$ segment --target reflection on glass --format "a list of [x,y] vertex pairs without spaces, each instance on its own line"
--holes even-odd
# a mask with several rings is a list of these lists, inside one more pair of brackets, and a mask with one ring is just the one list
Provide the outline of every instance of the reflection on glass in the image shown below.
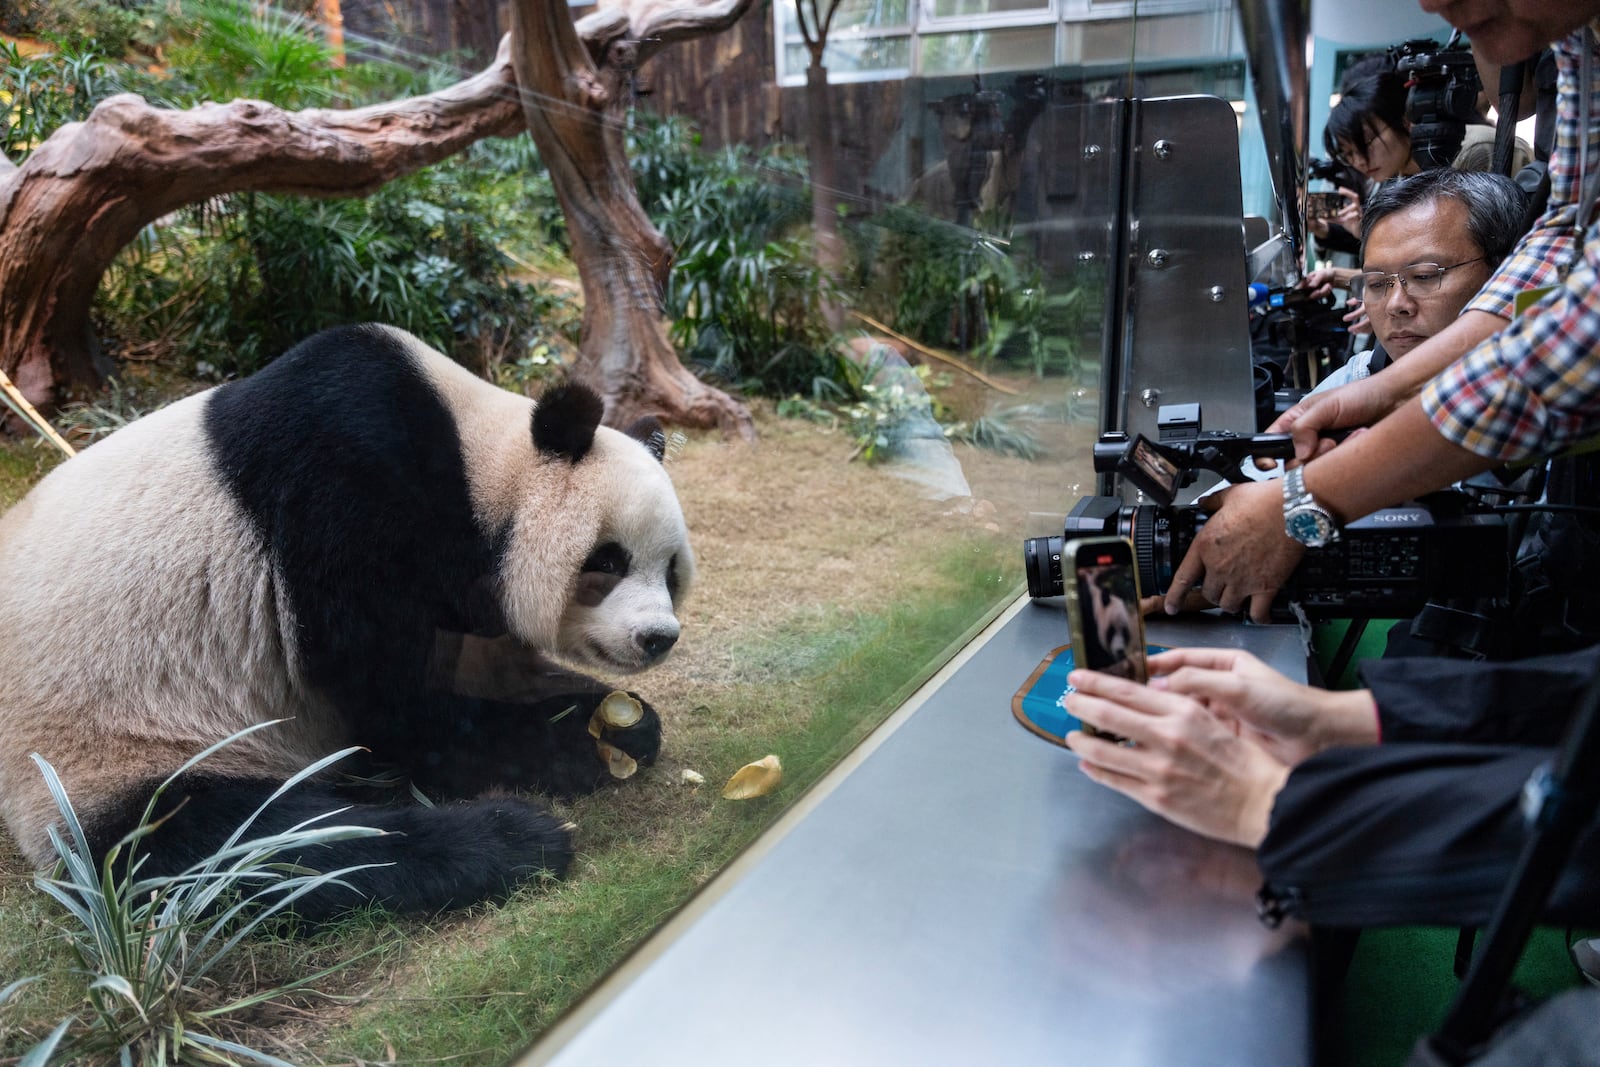
[[[708,79],[710,49],[665,49],[639,72],[651,90],[627,122],[641,205],[675,253],[660,309],[684,366],[707,381],[739,392],[755,410],[763,449],[738,451],[714,431],[686,431],[667,459],[704,558],[681,649],[661,668],[627,682],[672,723],[661,762],[615,788],[563,808],[581,827],[582,876],[553,894],[528,894],[464,927],[405,931],[410,945],[462,972],[448,1010],[519,1012],[477,1059],[509,1056],[764,824],[887,713],[975,621],[1017,592],[1022,537],[1061,533],[1062,517],[1078,496],[1092,492],[1099,368],[1113,274],[1115,105],[1133,66],[1139,91],[1151,96],[1213,91],[1242,96],[1244,75],[1230,49],[1231,8],[1201,0],[1161,0],[1162,16],[1130,20],[1128,0],[928,0],[843,0],[828,42],[829,124],[839,156],[829,179],[808,170],[804,51],[792,0],[779,0],[777,53],[764,14],[714,40],[724,67]],[[468,266],[499,245],[562,282],[516,297],[538,326],[485,340],[480,367],[510,387],[536,389],[570,353],[582,319],[568,230],[536,154],[525,137],[490,141],[411,180],[419,191],[338,202],[351,227],[391,225],[397,198],[487,231],[419,266],[401,253],[383,268],[401,279]],[[401,972],[372,983],[383,1027],[411,1057],[441,1059],[460,1050],[404,1030],[436,1000]],[[732,809],[718,792],[732,770],[769,752],[781,754],[791,784],[769,809]],[[831,280],[815,260],[809,181],[838,187],[845,267]],[[504,997],[490,1008],[472,965],[487,942],[504,951]],[[0,846],[0,938],[26,878],[20,859]],[[443,337],[472,335],[485,319],[440,298],[461,320],[442,323]],[[471,678],[513,701],[528,678],[504,674]],[[414,220],[389,246],[433,248]],[[296,213],[283,215],[295,243],[316,237]],[[335,1033],[318,1055],[341,1054],[350,1041]]]
[[[909,20],[908,0],[841,0],[832,20],[832,33],[836,34],[856,28],[873,27],[897,27],[907,25]],[[785,37],[798,37],[800,32],[797,20],[795,0],[784,0],[778,7]]]
[[[876,72],[904,70],[909,66],[909,37],[872,37],[841,40],[830,39],[825,56],[825,65],[831,74],[842,74],[854,72]],[[786,62],[790,71],[804,71],[810,64],[809,53],[803,45],[789,44],[786,50]]]
[[1012,70],[1050,66],[1054,62],[1055,34],[1052,28],[1027,27],[934,35],[923,35],[920,40],[922,72],[930,76],[977,70]]
[[1036,11],[1047,12],[1051,6],[1049,0],[934,0],[933,12],[936,17],[969,16],[1018,11]]
[[1135,26],[1121,19],[1077,23],[1069,26],[1069,37],[1076,35],[1076,48],[1068,47],[1072,58],[1085,63],[1127,61],[1131,49],[1138,55],[1157,55],[1170,58],[1221,58],[1229,55],[1231,22],[1231,12],[1217,11],[1141,18]]

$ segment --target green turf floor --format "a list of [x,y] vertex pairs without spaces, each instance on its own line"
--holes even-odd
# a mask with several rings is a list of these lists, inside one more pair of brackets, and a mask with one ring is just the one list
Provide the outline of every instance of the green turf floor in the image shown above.
[[[1397,1067],[1404,1064],[1418,1038],[1435,1030],[1445,1018],[1459,985],[1453,971],[1458,932],[1452,929],[1406,927],[1363,932],[1336,1003],[1322,1006],[1331,1010],[1330,1042],[1325,1063],[1330,1067]],[[1534,931],[1513,979],[1516,988],[1540,1000],[1583,982],[1568,956],[1568,930],[1542,927]],[[1583,930],[1571,936],[1588,936],[1596,931]]]
[[[1331,1011],[1327,1067],[1401,1067],[1418,1039],[1436,1029],[1447,1013],[1458,986],[1453,967],[1459,933],[1453,929],[1405,927],[1363,932],[1335,1005],[1318,1007]],[[1564,929],[1538,928],[1531,937],[1514,979],[1516,987],[1539,1000],[1583,982],[1568,957],[1569,933]],[[1360,685],[1355,668],[1362,659],[1382,656],[1391,621],[1374,621],[1365,628],[1344,670],[1325,680],[1330,688],[1350,688]],[[1314,642],[1325,677],[1348,626],[1342,621],[1317,625]],[[1572,937],[1596,934],[1597,930],[1575,932]]]

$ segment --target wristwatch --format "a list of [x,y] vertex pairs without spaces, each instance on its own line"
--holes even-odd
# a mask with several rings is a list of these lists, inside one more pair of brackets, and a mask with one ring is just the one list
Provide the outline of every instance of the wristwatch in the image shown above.
[[1310,548],[1319,548],[1339,540],[1341,533],[1340,525],[1331,513],[1316,501],[1303,485],[1303,467],[1290,468],[1283,479],[1283,504],[1286,534],[1291,538]]

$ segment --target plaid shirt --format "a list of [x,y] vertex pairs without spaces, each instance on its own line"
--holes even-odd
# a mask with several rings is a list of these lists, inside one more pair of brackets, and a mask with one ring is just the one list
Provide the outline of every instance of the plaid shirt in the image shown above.
[[[1595,47],[1595,39],[1586,27],[1556,45],[1559,74],[1557,136],[1550,163],[1552,186],[1549,209],[1468,307],[1511,318],[1511,299],[1523,289],[1548,285],[1560,286],[1531,309],[1431,381],[1421,394],[1425,410],[1443,437],[1483,456],[1508,461],[1554,452],[1600,431],[1600,226],[1585,230],[1582,254],[1563,280],[1559,271],[1573,256],[1580,153],[1588,152],[1590,168],[1600,167],[1600,127],[1580,131],[1578,99],[1580,50]],[[1600,120],[1600,81],[1580,89],[1591,94],[1591,115]]]

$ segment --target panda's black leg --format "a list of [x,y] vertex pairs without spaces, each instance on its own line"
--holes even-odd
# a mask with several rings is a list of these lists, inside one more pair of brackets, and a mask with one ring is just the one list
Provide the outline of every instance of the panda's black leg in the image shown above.
[[[420,788],[442,796],[473,796],[487,789],[532,790],[564,798],[587,794],[614,780],[590,730],[591,719],[606,691],[584,691],[554,696],[530,705],[453,697],[451,711],[429,717],[437,725],[419,751],[399,756]],[[636,725],[625,729],[606,728],[603,739],[645,767],[653,763],[660,751],[661,721],[654,709],[640,698],[642,717]]]
[[[364,826],[383,831],[382,836],[357,838],[313,847],[295,856],[283,856],[320,872],[359,866],[366,868],[341,876],[347,886],[327,885],[295,902],[294,912],[305,921],[320,922],[369,903],[397,913],[431,913],[504,897],[520,883],[540,876],[564,876],[573,856],[571,828],[534,802],[505,795],[432,807],[351,804],[347,795],[327,785],[309,782],[275,800],[253,824],[246,837],[263,837],[315,819],[318,825]],[[175,874],[218,850],[237,827],[279,786],[278,782],[185,776],[168,788],[159,810],[169,818],[138,846],[149,857],[140,875]],[[108,819],[96,826],[90,843],[100,854],[128,830],[143,808],[145,793],[120,825]]]

